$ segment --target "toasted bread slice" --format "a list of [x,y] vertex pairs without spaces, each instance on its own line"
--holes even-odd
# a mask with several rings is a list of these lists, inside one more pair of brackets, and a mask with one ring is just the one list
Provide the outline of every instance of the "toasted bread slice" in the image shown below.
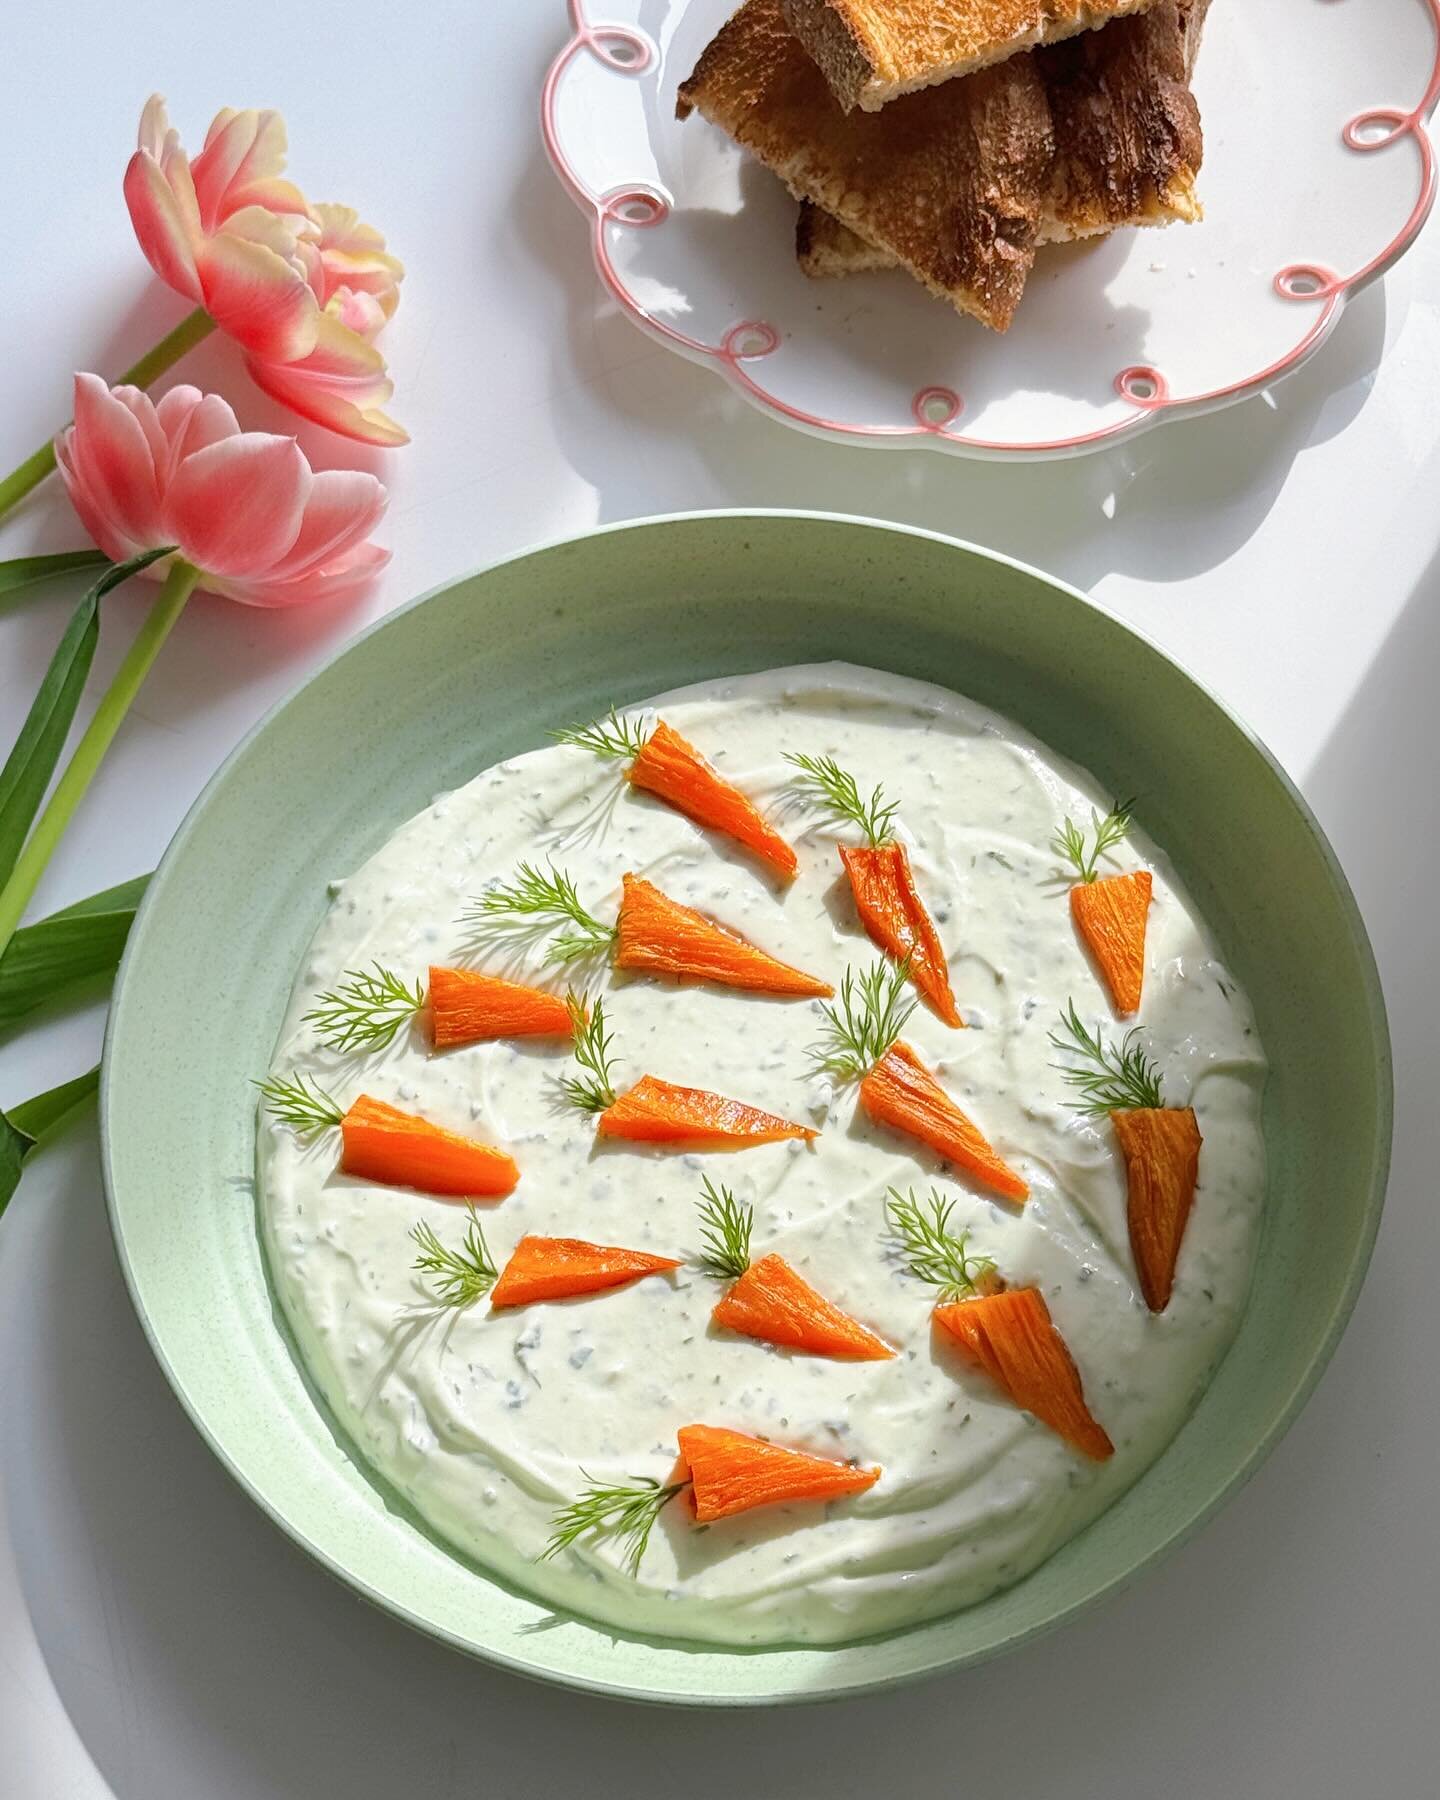
[[842,107],[874,111],[902,96],[1007,60],[1018,53],[1106,25],[1114,19],[1146,8],[1152,0],[782,0],[787,22],[821,69]]
[[1104,233],[1121,226],[1194,222],[1203,215],[1195,188],[1204,153],[1199,111],[1188,85],[1208,0],[1165,0],[1150,11],[1039,53],[1057,148],[1048,197],[1048,238],[1076,238]]
[[899,264],[889,251],[869,243],[834,215],[806,200],[801,200],[798,207],[795,248],[797,259],[803,272],[815,280],[897,269]]
[[798,197],[814,201],[890,254],[934,293],[1000,332],[1009,327],[1033,261],[1054,147],[1047,99],[1032,58],[915,96],[904,106],[879,115],[842,110],[813,61],[785,24],[779,0],[746,0],[705,51],[677,98],[678,117],[697,110],[781,177]]
[[[1209,0],[1161,0],[1152,10],[1072,42],[1037,51],[1033,59],[1044,80],[1056,144],[1038,242],[1047,243],[1102,234],[1121,226],[1156,225],[1199,219],[1201,212],[1195,189],[1203,151],[1198,111],[1188,85]],[[895,261],[842,222],[802,203],[796,238],[797,257],[804,272],[818,279],[894,267]]]

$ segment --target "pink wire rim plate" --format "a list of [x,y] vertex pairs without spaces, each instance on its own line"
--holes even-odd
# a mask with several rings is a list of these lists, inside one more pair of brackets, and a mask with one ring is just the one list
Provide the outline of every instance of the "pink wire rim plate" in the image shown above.
[[584,0],[566,0],[572,34],[550,66],[542,91],[541,124],[545,148],[562,183],[590,219],[592,255],[603,285],[637,326],[678,352],[715,368],[753,404],[800,427],[845,439],[931,441],[946,449],[982,455],[1030,458],[1070,454],[1134,434],[1168,416],[1198,414],[1256,393],[1300,366],[1327,338],[1347,300],[1395,263],[1414,240],[1433,208],[1437,189],[1436,155],[1426,124],[1440,96],[1440,0],[1423,0],[1436,39],[1429,76],[1420,100],[1409,110],[1386,106],[1364,109],[1343,124],[1340,140],[1356,155],[1374,155],[1410,138],[1419,152],[1420,190],[1399,232],[1379,252],[1347,275],[1317,263],[1293,263],[1277,269],[1270,284],[1279,298],[1313,310],[1293,348],[1260,369],[1205,391],[1176,393],[1162,370],[1142,363],[1121,368],[1114,378],[1113,388],[1132,410],[1095,431],[1028,442],[1009,442],[968,435],[956,428],[965,410],[962,396],[946,385],[926,385],[914,393],[908,426],[835,419],[794,406],[769,389],[761,378],[764,360],[781,346],[781,332],[764,319],[739,319],[713,344],[687,334],[645,307],[628,288],[609,251],[607,226],[647,231],[662,226],[671,213],[669,198],[641,182],[596,192],[587,186],[565,150],[557,122],[557,100],[562,80],[576,58],[587,54],[619,76],[633,80],[653,68],[657,54],[648,38],[625,24],[590,22]]

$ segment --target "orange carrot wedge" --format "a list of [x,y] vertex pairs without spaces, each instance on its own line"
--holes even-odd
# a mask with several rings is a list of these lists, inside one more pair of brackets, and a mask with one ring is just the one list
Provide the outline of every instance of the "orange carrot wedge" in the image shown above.
[[689,1469],[696,1522],[706,1523],[757,1507],[799,1501],[826,1501],[869,1488],[880,1476],[880,1468],[860,1468],[797,1452],[733,1430],[693,1424],[678,1431],[677,1439],[681,1460]]
[[897,962],[908,959],[911,980],[943,1021],[953,1027],[964,1026],[951,990],[945,954],[934,925],[916,890],[906,848],[893,840],[873,847],[839,847],[839,853],[849,879],[859,917],[873,941]]
[[535,988],[473,971],[432,966],[429,971],[428,997],[434,1046],[441,1049],[487,1040],[537,1035],[571,1036],[572,1022],[564,999]]
[[689,977],[725,986],[787,996],[830,996],[834,990],[830,985],[774,959],[735,932],[672,899],[648,881],[627,872],[623,878],[623,895],[618,920],[614,967],[672,976]]
[[683,737],[661,720],[627,769],[629,783],[651,793],[701,825],[733,838],[790,880],[799,869],[796,854],[747,797],[720,776],[711,764]]
[[873,1119],[915,1137],[992,1189],[1012,1200],[1023,1203],[1028,1194],[1028,1184],[1001,1159],[974,1124],[947,1095],[908,1045],[897,1041],[862,1080],[859,1091],[862,1104]]
[[881,1339],[821,1296],[777,1254],[768,1254],[752,1265],[734,1284],[712,1310],[715,1323],[753,1338],[818,1354],[875,1360],[891,1358],[897,1353]]
[[1147,917],[1152,895],[1152,875],[1146,870],[1082,882],[1070,888],[1070,905],[1074,922],[1105,980],[1118,1013],[1125,1017],[1139,1010],[1143,986]]
[[934,1320],[951,1335],[968,1359],[985,1371],[1014,1401],[1086,1455],[1103,1462],[1113,1454],[1113,1443],[1087,1407],[1078,1370],[1038,1288],[1009,1290],[936,1308]]
[[491,1307],[506,1307],[573,1296],[622,1285],[641,1277],[679,1267],[679,1260],[567,1238],[545,1238],[528,1234],[520,1239],[490,1293]]
[[1195,1195],[1201,1137],[1193,1108],[1148,1108],[1112,1111],[1112,1124],[1127,1168],[1129,1234],[1144,1299],[1152,1312],[1162,1312],[1170,1300],[1179,1252]]
[[510,1193],[519,1181],[519,1168],[507,1153],[446,1130],[370,1096],[361,1095],[341,1119],[343,1146],[340,1167],[346,1173],[386,1185],[412,1188],[441,1197],[496,1197]]
[[710,1149],[735,1148],[793,1138],[812,1140],[819,1133],[742,1103],[708,1091],[680,1086],[647,1075],[600,1112],[596,1126],[600,1135],[693,1148]]

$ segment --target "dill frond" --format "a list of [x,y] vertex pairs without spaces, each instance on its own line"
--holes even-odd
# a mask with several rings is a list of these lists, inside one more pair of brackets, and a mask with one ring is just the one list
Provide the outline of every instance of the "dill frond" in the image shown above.
[[750,1245],[753,1226],[753,1207],[736,1201],[731,1189],[721,1185],[718,1190],[707,1175],[703,1181],[703,1199],[698,1203],[703,1251],[697,1263],[702,1271],[718,1278],[735,1280],[744,1275],[750,1266]]
[[424,986],[417,980],[413,989],[376,961],[371,971],[345,970],[343,982],[318,996],[318,1004],[303,1016],[303,1022],[314,1026],[327,1047],[343,1053],[359,1049],[378,1050],[389,1045],[404,1023],[424,1006]]
[[487,1294],[498,1278],[474,1205],[468,1206],[469,1218],[461,1249],[446,1249],[428,1222],[417,1223],[409,1233],[419,1252],[413,1265],[416,1273],[431,1277],[430,1290],[438,1305],[454,1308],[465,1307]]
[[573,1056],[586,1075],[560,1078],[560,1088],[571,1104],[586,1112],[599,1112],[616,1103],[612,1070],[611,1035],[606,1023],[603,1001],[598,999],[588,1008],[584,997],[572,992],[566,997],[573,1028]]
[[968,1233],[951,1233],[948,1222],[954,1205],[932,1188],[924,1204],[916,1200],[912,1189],[902,1194],[898,1188],[889,1188],[885,1213],[910,1275],[939,1289],[939,1303],[962,1300],[980,1292],[980,1284],[994,1279],[998,1271],[992,1258],[967,1254]]
[[882,959],[856,979],[853,968],[846,969],[837,1003],[821,1005],[826,1021],[824,1036],[812,1053],[814,1068],[846,1078],[860,1078],[869,1072],[891,1048],[917,1003],[914,999],[902,999],[909,973],[909,958],[895,965]]
[[313,1079],[302,1075],[288,1080],[272,1077],[254,1083],[262,1095],[270,1112],[302,1136],[309,1136],[322,1129],[339,1126],[344,1118],[343,1108]]
[[544,960],[553,963],[567,963],[610,950],[617,934],[616,927],[603,924],[584,907],[573,879],[550,863],[545,873],[529,862],[521,863],[513,880],[484,891],[464,915],[470,923],[500,933],[529,925],[539,935],[564,923],[574,928],[550,944]]
[[574,726],[550,733],[555,741],[576,746],[607,759],[628,759],[637,756],[648,740],[650,733],[643,728],[642,717],[623,717],[612,707],[606,718],[583,726]]
[[664,1485],[652,1478],[642,1478],[629,1485],[607,1485],[593,1482],[578,1497],[554,1514],[552,1536],[537,1560],[548,1560],[583,1537],[592,1534],[620,1537],[625,1546],[624,1562],[632,1576],[637,1574],[652,1530],[662,1508],[689,1484],[689,1479]]
[[1092,810],[1091,825],[1094,835],[1093,846],[1089,845],[1086,831],[1067,816],[1051,841],[1051,847],[1056,854],[1073,866],[1082,883],[1089,884],[1097,880],[1099,860],[1128,834],[1135,802],[1131,799],[1114,805],[1109,813],[1102,818]]
[[1077,1108],[1089,1116],[1118,1110],[1155,1109],[1164,1107],[1157,1065],[1139,1048],[1139,1028],[1130,1030],[1118,1046],[1085,1029],[1072,998],[1061,1018],[1062,1033],[1050,1033],[1050,1043],[1059,1050],[1079,1053],[1089,1066],[1068,1063],[1055,1065],[1078,1094]]
[[830,823],[852,823],[861,829],[869,847],[875,848],[891,841],[894,836],[893,820],[899,804],[885,802],[883,786],[877,784],[867,799],[862,798],[855,777],[830,758],[788,753],[784,759],[800,772],[791,785],[827,813]]

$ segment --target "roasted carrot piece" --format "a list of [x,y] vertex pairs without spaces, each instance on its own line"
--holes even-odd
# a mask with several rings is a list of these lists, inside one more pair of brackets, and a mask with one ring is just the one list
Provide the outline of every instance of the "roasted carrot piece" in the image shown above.
[[811,1140],[818,1132],[713,1092],[675,1085],[647,1074],[600,1113],[597,1123],[599,1135],[696,1148],[727,1149],[793,1138]]
[[356,1100],[342,1119],[342,1171],[377,1183],[411,1188],[442,1197],[496,1197],[510,1193],[519,1181],[519,1169],[509,1154],[474,1140],[468,1139],[364,1094]]
[[848,876],[859,917],[873,941],[897,962],[908,958],[910,978],[941,1019],[953,1027],[964,1026],[951,990],[946,957],[935,927],[917,892],[906,849],[900,842],[891,841],[872,847],[839,846],[839,854]]
[[1127,1169],[1129,1234],[1143,1296],[1152,1312],[1164,1311],[1170,1300],[1179,1252],[1194,1199],[1202,1140],[1193,1108],[1146,1108],[1114,1111],[1110,1116]]
[[680,1260],[568,1238],[547,1238],[527,1234],[520,1239],[490,1293],[491,1307],[506,1307],[573,1296],[622,1285],[640,1277],[680,1267]]
[[1149,871],[1138,871],[1077,884],[1070,889],[1070,903],[1073,920],[1104,978],[1118,1013],[1123,1017],[1135,1013],[1140,1007],[1144,975],[1147,917],[1152,895],[1153,881]]
[[712,1319],[726,1328],[757,1339],[818,1354],[872,1360],[892,1358],[896,1353],[884,1341],[816,1292],[781,1256],[771,1253],[750,1266],[713,1308]]
[[796,853],[745,795],[723,778],[692,744],[661,720],[629,766],[626,776],[632,785],[652,793],[699,824],[733,838],[788,879],[793,879],[799,866]]
[[618,920],[614,967],[701,980],[724,986],[787,996],[830,996],[833,987],[769,956],[735,932],[667,896],[652,883],[629,872],[623,876],[623,895]]
[[1103,1462],[1113,1454],[1113,1444],[1086,1405],[1079,1371],[1038,1289],[1021,1287],[936,1308],[933,1319],[952,1336],[965,1355],[991,1377],[1018,1406],[1031,1413],[1086,1455]]
[[719,1427],[692,1425],[678,1430],[677,1439],[681,1461],[689,1468],[696,1521],[702,1524],[761,1506],[800,1501],[825,1501],[869,1488],[880,1476],[880,1468],[860,1468],[785,1449],[750,1435]]
[[915,1137],[988,1186],[1012,1200],[1023,1203],[1028,1194],[1028,1184],[1002,1160],[975,1125],[948,1096],[909,1046],[897,1041],[861,1081],[859,1093],[862,1104],[873,1119]]
[[571,1035],[572,1025],[565,999],[529,986],[473,971],[432,966],[429,971],[428,997],[434,1046],[441,1049],[487,1040],[536,1035]]

